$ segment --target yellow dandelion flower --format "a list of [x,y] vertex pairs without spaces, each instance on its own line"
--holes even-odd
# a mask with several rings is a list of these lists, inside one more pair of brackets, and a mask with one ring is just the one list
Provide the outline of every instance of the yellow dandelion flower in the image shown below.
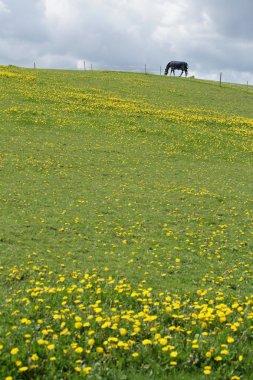
[[127,330],[125,328],[121,328],[119,329],[120,335],[122,335],[123,336],[127,334]]
[[22,366],[24,367],[20,367],[19,370],[21,372],[25,372],[29,369],[28,368],[27,366]]
[[227,342],[229,343],[233,343],[234,342],[234,338],[233,338],[229,336],[228,338],[227,336]]
[[93,367],[84,367],[82,370],[83,373],[87,374],[91,372],[92,368]]
[[101,327],[103,329],[107,328],[111,326],[111,323],[107,321],[108,322],[104,322]]
[[104,351],[103,347],[97,347],[96,350],[97,353],[103,353]]
[[39,345],[42,345],[46,343],[47,342],[43,339],[38,339],[37,342]]
[[11,351],[12,356],[13,355],[16,355],[19,351],[19,349],[17,348],[13,348]]
[[144,339],[142,342],[143,345],[151,345],[152,343],[152,341],[148,339]]
[[83,352],[83,348],[81,347],[77,347],[75,350],[75,352],[79,354]]
[[31,320],[30,320],[26,318],[23,318],[19,321],[23,324],[30,325],[31,324]]
[[31,358],[32,361],[37,361],[39,358],[37,354],[36,353],[32,355]]
[[206,375],[210,375],[211,373],[211,366],[205,366],[204,369],[203,373]]
[[139,355],[139,353],[135,352],[131,355],[134,357],[138,357]]
[[159,342],[162,346],[165,346],[167,344],[168,340],[165,338],[161,338],[160,337]]
[[173,351],[170,353],[170,357],[174,357],[173,358],[177,357],[178,354],[177,351]]
[[114,337],[109,337],[108,340],[110,342],[118,342],[118,338]]
[[55,349],[55,345],[53,344],[51,344],[47,346],[47,349],[50,350],[54,350]]
[[69,335],[70,333],[68,328],[63,329],[60,333],[60,335]]

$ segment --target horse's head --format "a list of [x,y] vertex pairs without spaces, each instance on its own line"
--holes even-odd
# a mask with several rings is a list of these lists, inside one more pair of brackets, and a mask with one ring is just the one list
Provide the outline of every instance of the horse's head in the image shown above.
[[165,70],[164,75],[167,75],[170,67],[170,62],[169,62],[166,67]]

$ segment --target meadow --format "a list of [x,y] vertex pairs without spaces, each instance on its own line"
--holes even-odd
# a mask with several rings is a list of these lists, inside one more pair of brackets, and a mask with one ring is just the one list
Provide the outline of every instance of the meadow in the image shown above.
[[232,85],[194,79],[119,72],[32,70],[9,66],[0,66],[0,176],[1,180],[0,261],[0,378],[6,380],[46,379],[139,380],[145,379],[194,380],[253,380],[252,343],[253,339],[252,320],[253,316],[252,179],[253,88]]

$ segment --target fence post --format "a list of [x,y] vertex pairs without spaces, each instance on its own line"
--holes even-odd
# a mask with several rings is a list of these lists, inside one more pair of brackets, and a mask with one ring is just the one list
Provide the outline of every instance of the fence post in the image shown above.
[[145,75],[147,73],[146,68],[146,63],[145,66]]
[[92,63],[91,65],[91,71],[92,69]]
[[34,69],[36,69],[36,63],[34,61]]
[[160,65],[160,76],[162,73],[162,69]]
[[84,60],[84,71],[86,71],[86,67],[85,62]]
[[247,82],[247,93],[248,91],[248,80]]
[[220,72],[220,86],[221,88],[222,78],[222,72]]

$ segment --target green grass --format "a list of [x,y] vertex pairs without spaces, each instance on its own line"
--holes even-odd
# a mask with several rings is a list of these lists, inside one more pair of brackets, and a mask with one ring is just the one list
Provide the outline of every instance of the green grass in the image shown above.
[[[1,136],[0,172],[1,176],[0,273],[2,311],[0,317],[1,379],[11,375],[15,379],[75,379],[83,376],[93,379],[214,379],[251,379],[252,317],[252,165],[253,90],[207,81],[130,73],[30,70],[13,67],[0,67],[1,94],[0,98]],[[107,343],[110,337],[121,339],[122,345]],[[169,341],[166,350],[160,341],[163,337]],[[14,347],[20,348],[16,355],[9,354]],[[203,374],[206,366],[211,366],[211,373]],[[96,311],[96,301],[100,301],[101,311]],[[137,317],[129,321],[129,310]],[[79,316],[83,327],[75,327]],[[137,320],[140,324],[140,332],[135,332]],[[149,320],[149,315],[157,315],[156,321]],[[96,340],[92,346],[88,342],[91,336]],[[84,349],[79,354],[73,344]],[[227,338],[233,336],[234,344],[228,343]],[[96,352],[96,347],[103,347],[103,353]],[[142,310],[145,314],[146,322],[139,314]],[[152,342],[146,346],[143,342],[146,338]],[[204,307],[213,309],[210,316]],[[111,325],[106,328],[100,327],[106,322]],[[35,352],[40,359],[31,359]],[[121,335],[122,327],[128,332]],[[69,333],[62,333],[67,326]]]

